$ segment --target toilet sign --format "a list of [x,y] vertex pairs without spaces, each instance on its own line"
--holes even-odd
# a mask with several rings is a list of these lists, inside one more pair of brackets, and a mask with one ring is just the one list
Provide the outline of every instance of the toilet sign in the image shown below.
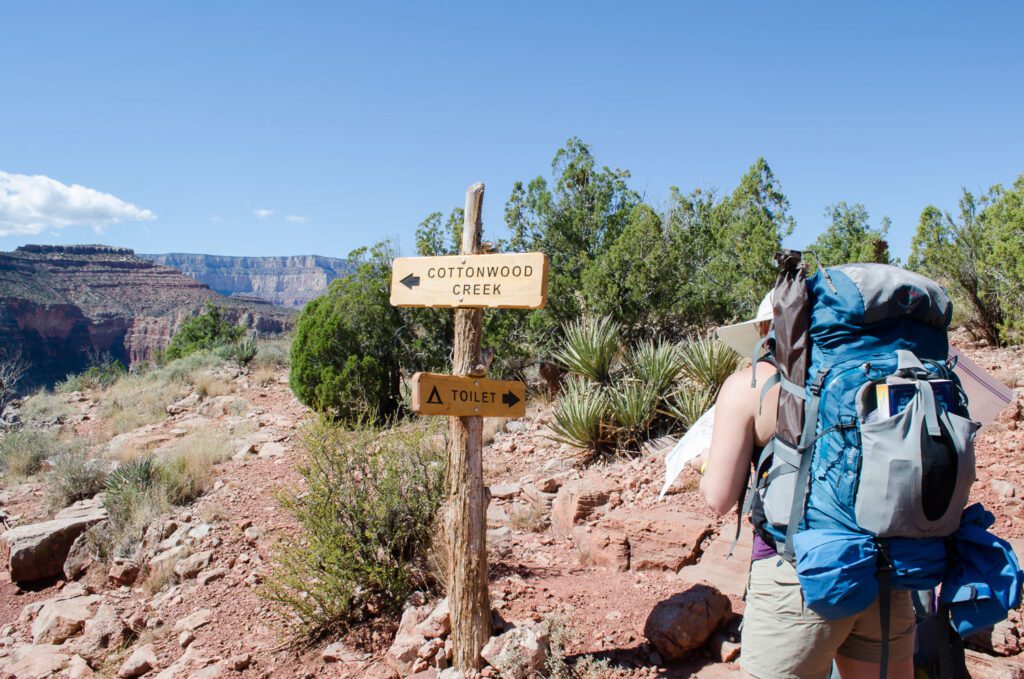
[[487,308],[542,308],[546,302],[548,263],[546,255],[541,253],[497,254],[397,258],[393,261],[390,302],[394,306],[414,307]]
[[423,415],[523,417],[526,411],[525,383],[517,381],[505,381],[419,372],[414,374],[412,381],[412,411]]

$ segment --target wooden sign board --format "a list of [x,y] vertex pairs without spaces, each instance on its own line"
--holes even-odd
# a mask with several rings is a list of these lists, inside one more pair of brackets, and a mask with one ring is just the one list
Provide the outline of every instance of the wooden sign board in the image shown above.
[[397,258],[393,262],[390,302],[393,306],[471,308],[475,307],[540,309],[546,304],[548,260],[544,253],[514,253],[507,254],[466,255],[427,257]]
[[480,378],[455,376],[420,372],[412,377],[412,410],[419,415],[472,416],[491,416],[517,418],[525,416],[526,410],[525,383],[517,381],[503,381]]

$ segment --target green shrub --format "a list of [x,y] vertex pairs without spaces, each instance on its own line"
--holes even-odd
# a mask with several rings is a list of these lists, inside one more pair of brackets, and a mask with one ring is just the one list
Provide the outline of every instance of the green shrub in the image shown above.
[[703,338],[684,342],[679,347],[682,374],[695,386],[702,388],[711,393],[713,401],[725,380],[740,366],[742,357],[729,347],[716,338]]
[[584,449],[592,456],[607,451],[613,444],[613,440],[608,431],[606,417],[609,407],[603,388],[576,376],[572,376],[564,382],[563,389],[553,414],[554,420],[551,425],[554,440]]
[[636,445],[642,441],[656,415],[659,396],[651,385],[631,380],[607,387],[605,391],[610,422],[618,431],[622,443],[626,445]]
[[92,364],[84,372],[69,376],[57,385],[56,390],[63,393],[79,392],[94,389],[104,388],[110,386],[127,373],[125,365],[107,353],[93,359]]
[[621,325],[606,317],[595,321],[583,320],[568,324],[564,328],[563,346],[553,352],[553,359],[567,370],[599,384],[605,384],[610,381],[613,365],[621,347]]
[[667,401],[664,406],[664,412],[682,427],[684,431],[689,429],[715,402],[717,395],[713,392],[699,388],[686,386],[680,389],[671,397]]
[[223,345],[216,349],[217,355],[227,361],[231,361],[242,367],[246,367],[255,359],[257,352],[257,344],[255,340],[251,338],[245,338],[236,343]]
[[123,464],[113,471],[106,479],[104,505],[108,512],[108,521],[95,536],[95,542],[101,556],[131,557],[141,542],[144,532],[149,523],[169,507],[165,497],[156,483],[156,466],[151,458],[144,457]]
[[390,304],[390,271],[393,252],[386,243],[374,248],[350,276],[333,281],[327,293],[305,305],[298,321],[291,352],[290,386],[299,400],[315,410],[343,421],[354,422],[364,418],[386,418],[395,413],[399,405],[400,368],[412,370],[417,366],[402,362],[402,346],[407,340],[406,326],[401,311]]
[[398,613],[411,590],[429,585],[427,554],[443,494],[444,456],[426,444],[433,432],[422,425],[382,431],[362,425],[348,431],[322,418],[308,426],[302,437],[308,460],[298,468],[305,482],[302,490],[282,497],[283,507],[292,514],[301,529],[296,534],[286,534],[276,553],[273,571],[263,587],[263,595],[281,606],[301,634],[315,635],[339,630],[372,614]]
[[676,347],[667,342],[657,342],[649,340],[640,341],[629,353],[628,360],[629,370],[634,378],[649,386],[659,398],[668,392],[679,377],[682,367],[680,355]]
[[203,311],[182,323],[173,336],[164,353],[165,359],[171,361],[202,350],[211,350],[221,346],[238,342],[246,331],[243,327],[234,325],[224,318],[222,309],[207,301]]
[[47,459],[59,451],[60,445],[55,434],[49,431],[30,428],[21,428],[0,435],[0,466],[7,476],[17,479],[23,479],[38,473]]
[[47,495],[50,506],[55,509],[60,509],[80,500],[90,498],[105,489],[107,474],[107,464],[102,460],[91,458],[83,449],[70,449],[53,459],[52,466],[47,479]]

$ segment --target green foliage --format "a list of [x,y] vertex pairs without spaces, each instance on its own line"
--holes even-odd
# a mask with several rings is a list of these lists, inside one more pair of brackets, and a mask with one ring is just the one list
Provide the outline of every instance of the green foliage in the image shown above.
[[225,318],[221,309],[208,300],[203,311],[182,323],[172,338],[164,353],[166,360],[174,360],[202,350],[210,350],[224,345],[236,343],[243,335],[245,331],[243,327],[234,325]]
[[60,450],[60,444],[55,434],[46,430],[29,428],[8,431],[0,435],[0,467],[6,476],[16,479],[23,479],[38,473],[46,460]]
[[579,376],[572,376],[565,381],[553,414],[554,421],[551,425],[554,440],[586,450],[590,457],[609,451],[614,445],[615,441],[608,430],[607,417],[609,406],[602,385],[589,382]]
[[627,186],[629,171],[598,167],[590,146],[574,137],[558,150],[552,162],[552,185],[539,176],[528,183],[516,182],[505,208],[506,223],[512,235],[510,246],[513,251],[539,251],[547,253],[551,266],[548,285],[548,302],[545,308],[531,315],[529,321],[531,334],[538,345],[551,340],[561,326],[577,319],[581,313],[580,284],[584,271],[609,249],[622,232],[633,209],[640,201],[639,195]]
[[241,340],[235,343],[222,345],[216,349],[216,353],[225,360],[233,362],[241,367],[245,367],[251,364],[255,358],[258,350],[256,340],[250,337]]
[[684,431],[692,427],[701,416],[714,404],[718,393],[687,385],[682,387],[668,399],[664,407],[664,412],[681,425]]
[[583,320],[572,322],[566,325],[563,331],[563,346],[553,352],[553,359],[567,370],[600,384],[607,384],[610,379],[614,361],[621,348],[621,325],[607,317],[594,320]]
[[627,362],[631,373],[636,379],[645,384],[650,385],[656,394],[663,394],[670,389],[680,375],[682,364],[679,352],[675,346],[667,342],[650,340],[642,340],[629,351]]
[[825,215],[830,221],[828,228],[807,249],[813,253],[821,265],[830,266],[856,262],[895,263],[890,256],[886,239],[890,223],[889,218],[883,218],[881,226],[877,231],[869,227],[869,214],[862,204],[849,205],[845,202],[839,202],[827,208]]
[[107,464],[103,461],[89,456],[84,449],[77,448],[68,450],[53,459],[51,469],[48,474],[46,487],[49,504],[53,509],[60,509],[80,500],[90,498],[105,489],[107,474]]
[[660,394],[651,385],[634,380],[624,380],[615,385],[608,387],[605,391],[610,422],[617,430],[622,444],[629,445],[636,445],[643,441],[655,416]]
[[975,336],[994,345],[1020,340],[1024,329],[1024,209],[1024,178],[1019,178],[1010,190],[997,185],[978,197],[964,189],[956,217],[931,205],[923,210],[913,242],[909,267],[940,282],[947,287],[957,304],[967,310],[965,327]]
[[108,476],[105,485],[104,505],[108,513],[108,521],[95,538],[101,556],[131,556],[140,545],[146,526],[169,505],[156,483],[157,468],[151,457],[143,457],[121,465]]
[[308,461],[298,469],[305,482],[302,491],[281,498],[285,509],[292,514],[301,530],[284,538],[275,556],[274,570],[261,591],[263,595],[281,606],[300,634],[315,635],[337,631],[366,618],[371,612],[397,613],[411,590],[429,585],[427,556],[436,516],[443,496],[444,464],[442,453],[426,443],[433,432],[422,426],[378,430],[361,424],[348,431],[322,418],[306,428],[303,439]]
[[358,251],[350,257],[358,264],[351,275],[334,281],[326,294],[308,303],[299,318],[291,351],[290,385],[298,399],[315,410],[345,421],[356,421],[364,417],[387,418],[399,408],[399,380],[401,367],[414,368],[410,364],[403,365],[403,346],[409,346],[411,332],[399,309],[390,305],[390,268],[394,253],[389,243],[381,243],[369,251]]
[[84,372],[69,376],[55,387],[56,391],[63,393],[78,392],[109,387],[128,372],[123,363],[113,357],[108,353],[92,357],[90,365]]
[[707,337],[688,341],[681,344],[678,349],[681,363],[681,372],[693,386],[711,394],[713,401],[724,382],[740,365],[742,357],[729,347],[716,338]]

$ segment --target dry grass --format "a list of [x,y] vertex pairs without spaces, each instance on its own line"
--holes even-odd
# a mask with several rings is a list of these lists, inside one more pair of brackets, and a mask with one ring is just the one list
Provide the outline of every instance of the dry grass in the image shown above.
[[165,489],[168,500],[174,504],[186,504],[203,493],[213,484],[215,473],[214,466],[230,458],[229,439],[225,434],[213,428],[198,429],[173,443],[159,450],[159,475],[160,485]]
[[26,399],[19,410],[19,414],[23,421],[29,424],[42,426],[61,421],[75,414],[76,410],[68,401],[64,395],[52,393],[44,390],[38,392]]
[[509,512],[509,527],[516,531],[536,532],[542,532],[548,527],[548,515],[536,504],[530,503],[523,508]]
[[196,371],[189,376],[189,381],[193,386],[197,394],[201,397],[216,397],[226,395],[234,392],[235,388],[233,383],[223,377],[204,371]]
[[276,382],[277,378],[277,369],[269,366],[262,366],[255,369],[252,374],[252,379],[254,383],[260,386],[265,386]]
[[107,428],[114,435],[130,431],[146,425],[161,421],[167,416],[166,407],[184,395],[184,386],[176,381],[160,379],[155,373],[141,376],[134,375],[123,378],[113,385],[100,402],[100,414],[107,422]]
[[143,591],[150,596],[152,596],[161,591],[166,587],[177,582],[177,576],[174,571],[174,568],[180,558],[184,558],[187,554],[183,554],[178,559],[170,558],[158,563],[156,567],[148,569],[147,577],[142,584]]
[[60,450],[61,445],[54,431],[24,428],[0,435],[0,467],[6,479],[17,481],[23,480],[41,471],[46,461]]

